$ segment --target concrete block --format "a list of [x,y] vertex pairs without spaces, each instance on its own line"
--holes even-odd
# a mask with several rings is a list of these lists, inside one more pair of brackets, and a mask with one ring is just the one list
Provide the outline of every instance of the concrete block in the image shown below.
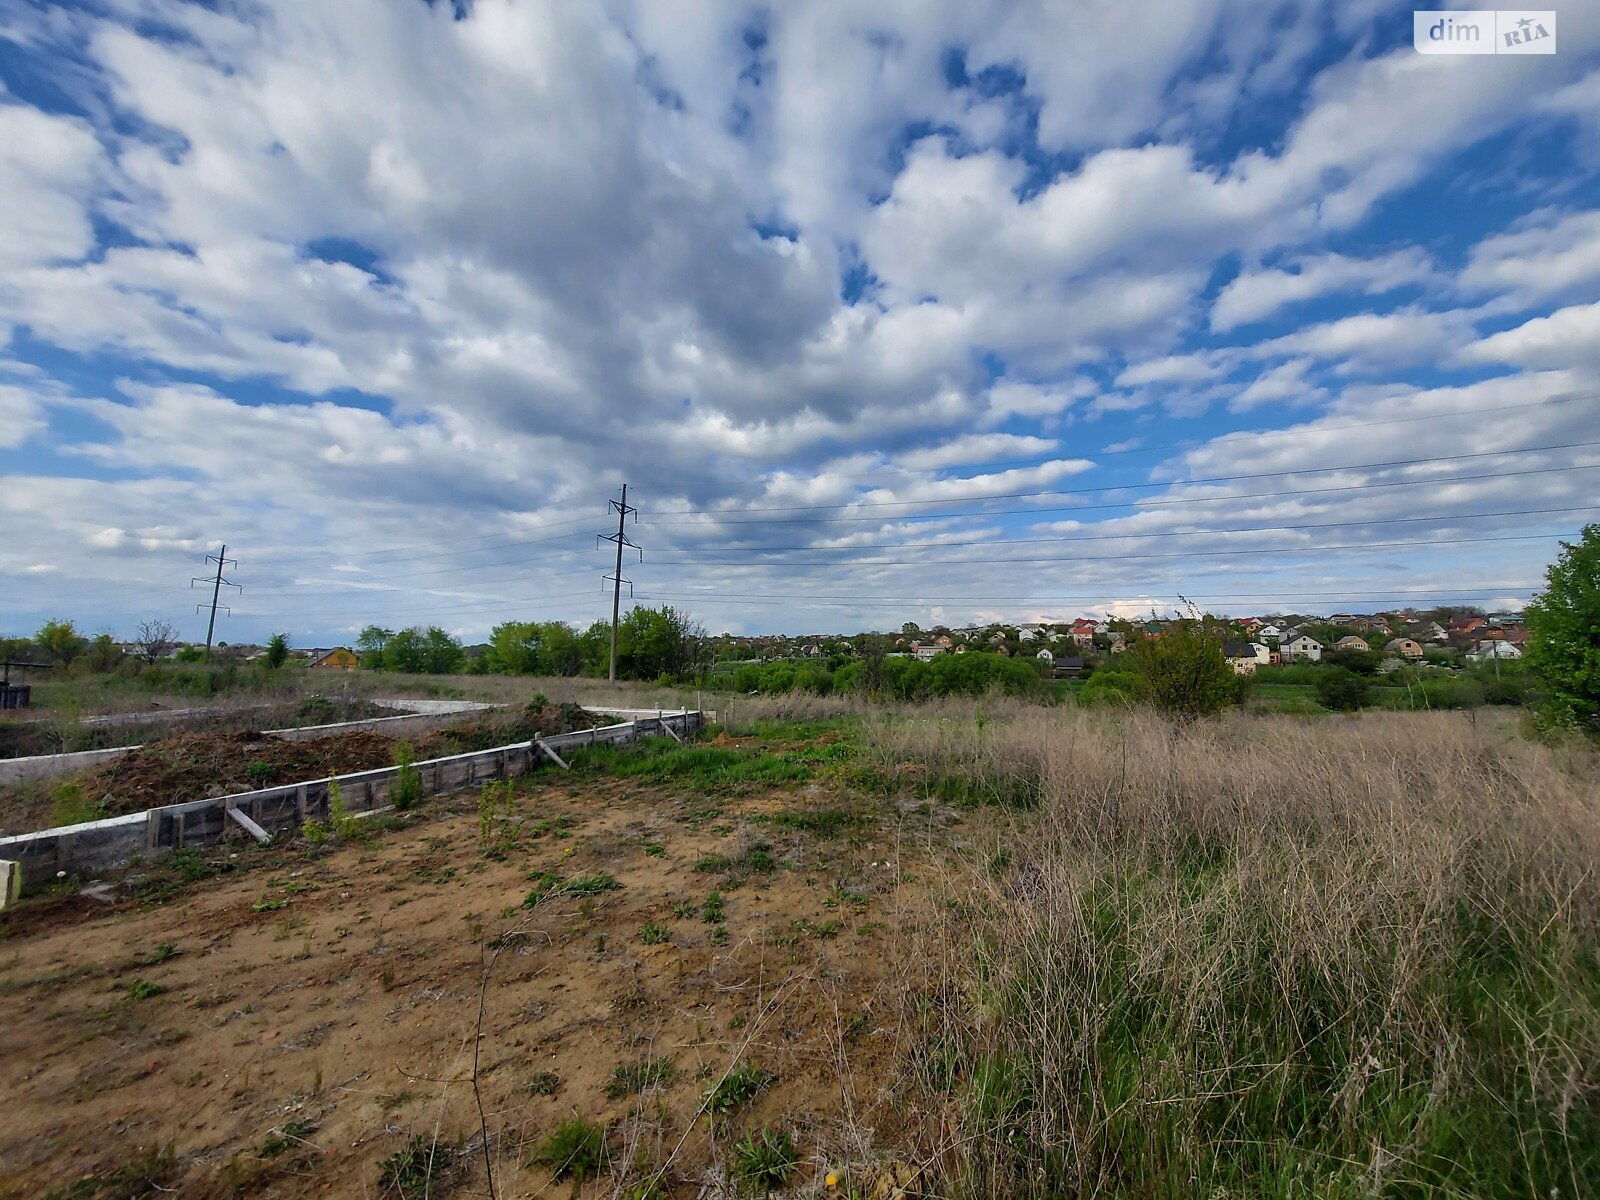
[[16,902],[21,897],[22,883],[22,862],[11,860],[0,860],[0,911],[4,910]]

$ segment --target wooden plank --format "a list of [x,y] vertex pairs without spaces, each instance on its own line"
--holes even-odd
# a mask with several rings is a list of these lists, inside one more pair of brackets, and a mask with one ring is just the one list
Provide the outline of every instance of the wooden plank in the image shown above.
[[271,841],[271,836],[242,810],[236,807],[229,806],[226,810],[227,815],[231,817],[255,839],[258,843],[265,844]]
[[661,729],[675,740],[679,744],[683,744],[683,738],[677,731],[673,729],[668,718],[657,718]]
[[534,744],[540,751],[564,769],[570,769],[569,765],[559,756],[555,750],[548,745],[541,739],[535,739]]

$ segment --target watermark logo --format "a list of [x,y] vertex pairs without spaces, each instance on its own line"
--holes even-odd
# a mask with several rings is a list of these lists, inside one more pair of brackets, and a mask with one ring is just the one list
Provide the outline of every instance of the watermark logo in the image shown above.
[[1552,10],[1414,10],[1414,44],[1417,51],[1426,54],[1554,54],[1556,50],[1556,12]]

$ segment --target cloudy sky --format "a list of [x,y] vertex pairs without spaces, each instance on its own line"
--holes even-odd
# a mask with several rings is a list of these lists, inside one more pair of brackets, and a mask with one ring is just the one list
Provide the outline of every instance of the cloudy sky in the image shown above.
[[49,615],[124,634],[152,615],[204,636],[190,579],[224,540],[240,585],[218,636],[244,642],[283,628],[300,644],[339,642],[366,623],[438,623],[471,640],[507,617],[600,618],[608,498],[628,483],[636,597],[686,607],[717,631],[803,631],[1170,609],[1180,593],[1215,611],[1359,611],[1402,600],[1520,603],[1557,546],[1600,509],[1600,6],[1566,5],[1555,56],[1421,56],[1412,49],[1412,10],[1367,0],[782,3],[352,0],[113,0],[67,7],[6,0],[0,27],[0,633],[30,632]]

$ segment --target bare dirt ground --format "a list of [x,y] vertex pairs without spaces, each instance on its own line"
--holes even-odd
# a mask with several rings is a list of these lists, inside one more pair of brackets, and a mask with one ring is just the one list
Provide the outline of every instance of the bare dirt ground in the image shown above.
[[[488,1194],[485,1146],[499,1196],[732,1195],[720,1174],[737,1139],[761,1127],[789,1131],[801,1160],[788,1186],[827,1194],[826,1172],[861,1181],[885,1156],[906,1116],[893,1106],[895,950],[925,904],[950,817],[854,800],[833,783],[696,785],[544,770],[485,810],[473,795],[437,802],[397,827],[356,837],[219,853],[122,888],[109,906],[76,895],[29,900],[0,921],[0,1054],[8,1065],[7,1103],[0,1110],[0,1196],[350,1196]],[[611,1164],[581,1186],[534,1161],[548,1135],[575,1116],[606,1124]],[[705,1112],[708,1094],[739,1063],[772,1075],[720,1118]],[[406,1148],[436,1147],[395,1180]]]

